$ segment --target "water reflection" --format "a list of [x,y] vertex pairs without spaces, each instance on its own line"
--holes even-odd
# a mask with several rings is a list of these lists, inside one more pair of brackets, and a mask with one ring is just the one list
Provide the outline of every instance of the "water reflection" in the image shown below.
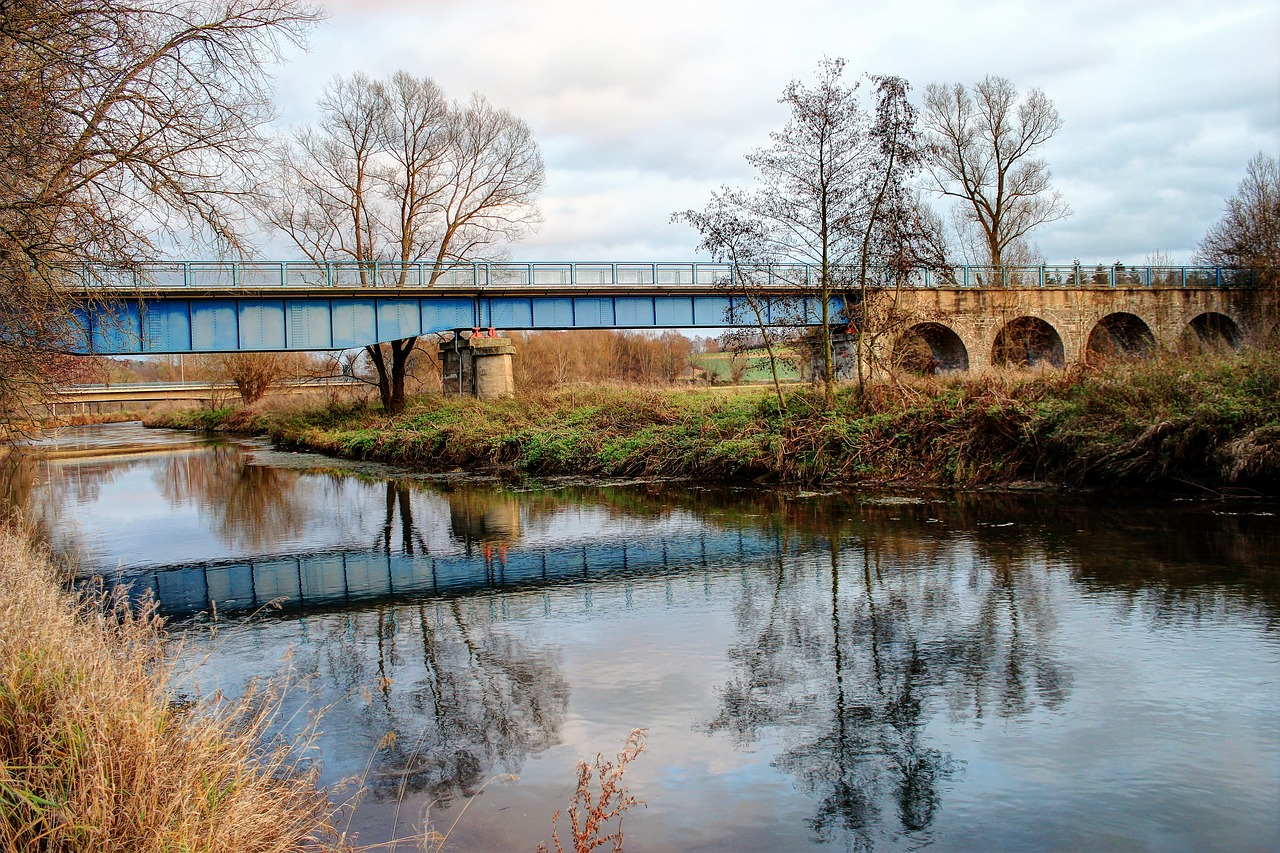
[[410,606],[379,606],[309,619],[298,628],[305,628],[305,641],[297,644],[293,665],[309,676],[337,731],[322,743],[332,759],[343,754],[370,757],[363,779],[375,798],[397,800],[416,794],[447,809],[455,796],[470,797],[497,767],[516,773],[528,756],[555,744],[566,713],[569,691],[554,650],[537,647],[494,630],[484,617],[457,599],[434,607],[423,601]]
[[271,606],[278,609],[317,608],[394,598],[461,594],[484,590],[509,589],[591,581],[612,577],[653,577],[665,571],[697,569],[731,560],[749,561],[773,553],[781,546],[777,538],[756,532],[705,530],[676,542],[655,536],[627,540],[538,546],[509,550],[507,540],[464,540],[465,549],[457,553],[431,554],[421,533],[410,525],[395,549],[387,536],[376,549],[337,549],[312,553],[274,555],[258,560],[208,562],[156,568],[120,578],[135,598],[153,594],[163,615],[173,617],[213,611],[228,614]]
[[878,836],[902,837],[923,844],[941,799],[940,789],[962,764],[928,743],[923,726],[945,704],[953,715],[1014,717],[1038,705],[1053,709],[1068,700],[1072,668],[1053,653],[1054,622],[1042,574],[1005,553],[994,560],[973,559],[966,549],[939,539],[927,547],[904,547],[898,536],[865,536],[881,513],[867,506],[865,516],[829,520],[818,560],[778,560],[765,581],[750,589],[735,610],[741,638],[729,651],[737,673],[719,689],[720,709],[707,726],[708,732],[727,732],[739,745],[754,745],[765,729],[780,732],[788,745],[774,761],[818,802],[808,824],[824,842],[842,836],[850,850],[873,850]]
[[152,477],[161,495],[174,505],[196,505],[204,511],[220,539],[230,546],[250,551],[263,551],[279,541],[293,539],[301,535],[314,509],[298,491],[298,472],[286,471],[253,463],[240,448],[218,447],[203,452],[198,456],[188,453],[170,455],[152,467]]
[[[212,626],[201,688],[232,691],[287,662],[311,687],[306,702],[331,708],[320,746],[326,782],[365,772],[374,795],[356,820],[369,844],[390,838],[393,803],[435,804],[444,821],[495,771],[522,774],[511,794],[486,789],[457,840],[471,849],[532,849],[571,779],[572,760],[607,747],[633,725],[651,727],[651,773],[637,777],[650,809],[627,819],[645,849],[777,850],[829,845],[845,849],[1095,849],[1181,834],[1227,848],[1278,833],[1274,802],[1280,742],[1267,685],[1280,678],[1280,531],[1272,504],[1085,500],[1029,496],[804,496],[656,484],[617,488],[579,486],[518,495],[497,488],[275,467],[259,448],[226,447],[145,459],[13,465],[4,492],[28,497],[60,531],[72,515],[106,571],[123,562],[122,582],[155,595],[177,626]],[[127,527],[154,513],[171,534]],[[563,755],[563,766],[530,760]]]

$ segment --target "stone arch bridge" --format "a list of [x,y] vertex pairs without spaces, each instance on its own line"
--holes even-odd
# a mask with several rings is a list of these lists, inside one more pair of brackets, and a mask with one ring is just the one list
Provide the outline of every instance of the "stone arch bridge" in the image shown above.
[[887,334],[881,348],[901,365],[924,365],[939,371],[974,371],[1001,365],[1049,365],[1059,368],[1097,358],[1151,356],[1157,352],[1204,348],[1238,349],[1246,345],[1262,346],[1277,340],[1280,311],[1276,291],[1239,287],[1106,287],[1046,288],[1021,286],[1008,288],[925,288],[902,291],[898,298],[896,327]]

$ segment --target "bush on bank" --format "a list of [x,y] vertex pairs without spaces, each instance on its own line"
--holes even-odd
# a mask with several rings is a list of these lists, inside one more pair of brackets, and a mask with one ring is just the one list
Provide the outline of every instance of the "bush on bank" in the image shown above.
[[320,849],[317,836],[326,830],[330,806],[311,773],[300,770],[298,745],[274,743],[266,737],[273,705],[261,692],[233,703],[191,704],[177,701],[170,684],[172,674],[159,621],[147,612],[136,614],[127,603],[65,592],[47,554],[34,549],[19,532],[0,524],[0,708],[0,851],[91,851],[131,853],[186,851],[272,853],[334,848],[336,836]]
[[727,480],[758,479],[837,486],[890,483],[968,487],[1028,480],[1060,485],[1243,486],[1273,491],[1280,482],[1280,364],[1273,354],[1253,352],[1230,358],[1168,359],[1062,372],[1006,372],[959,379],[918,379],[879,384],[862,393],[844,388],[830,412],[810,388],[796,388],[786,395],[784,410],[766,390],[698,391],[599,387],[575,388],[486,402],[465,398],[422,397],[397,418],[388,418],[373,405],[357,403],[290,412],[236,410],[166,415],[152,425],[265,432],[283,444],[344,456],[440,470],[617,476],[690,476]]

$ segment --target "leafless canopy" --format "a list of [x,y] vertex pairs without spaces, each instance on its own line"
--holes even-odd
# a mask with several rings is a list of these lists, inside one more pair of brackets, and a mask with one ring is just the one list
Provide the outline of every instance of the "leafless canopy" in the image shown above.
[[988,263],[996,267],[1004,265],[1009,247],[1017,244],[1034,227],[1070,216],[1070,209],[1050,183],[1051,174],[1046,162],[1035,155],[1063,125],[1056,108],[1041,90],[1032,88],[1021,101],[1013,84],[1004,78],[988,76],[973,86],[932,84],[926,88],[923,121],[930,153],[930,168],[942,194],[960,200],[961,219],[977,225]]
[[1239,185],[1235,196],[1228,199],[1224,215],[1208,232],[1198,247],[1197,258],[1201,263],[1254,269],[1261,284],[1280,285],[1280,165],[1275,157],[1259,152],[1248,164],[1245,177]]
[[[433,80],[399,72],[383,82],[361,74],[332,80],[318,104],[322,115],[317,125],[300,128],[277,154],[279,195],[263,208],[266,224],[284,231],[309,258],[410,263],[424,261],[431,265],[429,284],[457,262],[494,257],[502,244],[519,239],[540,219],[534,200],[545,179],[540,151],[526,123],[475,94],[463,103],[451,102]],[[403,366],[415,339],[391,344],[390,374],[381,348],[369,348],[379,373],[384,406],[393,411],[403,405]],[[402,266],[398,284],[406,283]]]
[[6,308],[0,327],[0,406],[9,414],[49,379],[48,354],[65,348],[71,332],[69,306],[58,296],[58,270],[87,261],[126,268],[155,255],[179,231],[230,250],[240,246],[238,203],[258,181],[266,144],[259,130],[271,111],[266,67],[286,44],[297,44],[320,13],[300,0],[0,0],[0,186],[0,302]]
[[[747,161],[757,170],[758,186],[750,191],[724,188],[715,194],[705,211],[684,211],[673,217],[698,229],[703,239],[699,248],[734,264],[739,278],[731,283],[760,317],[757,299],[753,299],[749,270],[789,262],[812,264],[818,271],[811,287],[819,305],[822,371],[828,404],[833,400],[834,366],[830,330],[833,297],[843,298],[850,321],[849,306],[865,299],[868,286],[884,286],[926,257],[927,217],[907,184],[924,157],[915,131],[915,115],[906,98],[908,84],[898,77],[870,77],[874,114],[865,109],[859,83],[843,82],[844,61],[825,60],[812,87],[792,81],[780,99],[791,111],[785,128],[771,135],[772,144],[747,156]],[[761,321],[761,330],[767,346],[771,337]]]

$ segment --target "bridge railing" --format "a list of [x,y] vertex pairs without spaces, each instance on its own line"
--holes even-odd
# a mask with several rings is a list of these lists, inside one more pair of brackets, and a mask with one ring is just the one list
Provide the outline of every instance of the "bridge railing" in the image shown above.
[[[472,290],[479,289],[641,287],[702,289],[729,283],[735,270],[730,264],[693,262],[473,262],[438,269],[431,263],[332,261],[218,261],[184,260],[147,263],[133,270],[91,266],[66,270],[70,286],[91,290],[241,290],[431,288]],[[1010,288],[1153,287],[1192,288],[1253,286],[1253,270],[1218,267],[1094,265],[1074,263],[1067,265],[1005,266],[958,265],[941,270],[921,269],[912,271],[896,282],[907,288]],[[740,278],[768,288],[809,288],[820,281],[820,268],[810,264],[772,264],[739,270]],[[838,286],[854,282],[854,269],[843,267],[832,270]],[[872,279],[882,284],[886,277],[873,270]]]

